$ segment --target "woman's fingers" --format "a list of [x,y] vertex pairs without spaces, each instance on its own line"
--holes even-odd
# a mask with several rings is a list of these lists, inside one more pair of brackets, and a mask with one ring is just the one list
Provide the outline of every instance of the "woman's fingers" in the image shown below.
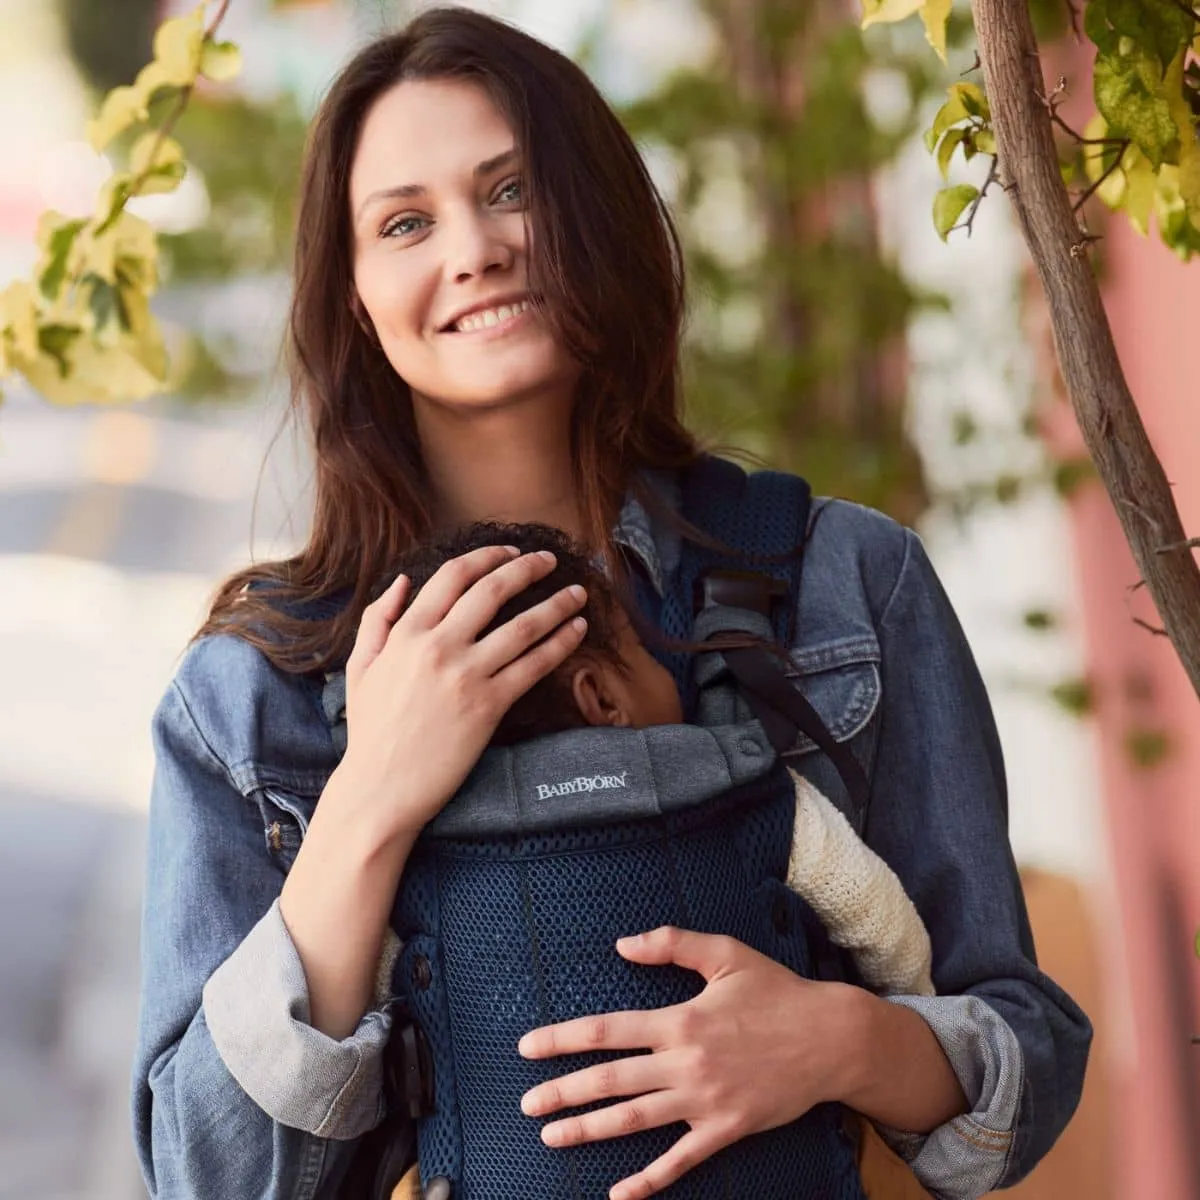
[[[480,640],[475,654],[480,670],[488,676],[495,675],[580,612],[587,600],[585,588],[572,584],[509,620]],[[580,639],[584,631],[583,627],[578,627]]]
[[409,593],[409,580],[405,575],[399,575],[379,598],[364,609],[357,632],[355,642],[346,664],[346,672],[348,679],[359,675],[378,655],[386,644],[391,630],[402,612]]
[[[530,586],[550,574],[556,567],[556,557],[546,550],[522,555],[498,566],[472,583],[453,605],[442,622],[441,629],[452,641],[471,644],[494,619],[503,606]],[[516,619],[523,622],[525,614]]]
[[[420,590],[410,606],[407,622],[420,629],[431,629],[440,624],[465,594],[477,583],[510,562],[518,561],[519,552],[515,547],[501,546],[485,546],[444,562]],[[531,564],[527,564],[524,572],[517,572],[522,581],[511,588],[514,595],[534,577],[529,571]],[[523,556],[527,559],[537,556]]]
[[533,649],[527,651],[493,677],[493,685],[498,689],[497,701],[502,711],[506,711],[538,682],[559,667],[580,645],[586,632],[586,621],[581,617],[576,617],[563,625]]
[[605,1062],[541,1084],[525,1093],[521,1101],[522,1112],[528,1116],[543,1116],[569,1108],[581,1107],[598,1100],[637,1095],[662,1089],[669,1081],[671,1052],[667,1051],[652,1055],[642,1055]]
[[679,1139],[670,1149],[640,1172],[621,1181],[610,1189],[609,1200],[643,1200],[664,1190],[733,1139],[714,1141],[711,1130],[694,1128]]
[[541,1137],[544,1143],[552,1147],[566,1147],[624,1136],[675,1122],[684,1118],[681,1112],[682,1097],[677,1091],[660,1091],[647,1094],[589,1113],[571,1117],[543,1126]]
[[524,1035],[518,1043],[518,1051],[526,1059],[548,1058],[566,1054],[602,1050],[656,1049],[664,1044],[675,1010],[667,1009],[619,1012],[594,1015],[536,1029]]

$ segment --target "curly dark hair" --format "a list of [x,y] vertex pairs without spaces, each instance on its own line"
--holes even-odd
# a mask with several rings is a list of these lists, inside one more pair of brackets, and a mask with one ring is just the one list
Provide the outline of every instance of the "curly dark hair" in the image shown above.
[[501,721],[492,740],[492,745],[509,745],[515,742],[586,725],[571,692],[570,669],[580,655],[589,655],[623,669],[623,664],[616,649],[617,629],[623,610],[615,590],[601,568],[561,530],[537,523],[512,524],[486,521],[436,533],[421,541],[394,562],[391,570],[375,584],[371,597],[378,597],[400,573],[408,576],[414,596],[446,561],[487,545],[513,545],[526,554],[546,550],[557,556],[555,569],[506,602],[481,637],[565,587],[578,584],[586,588],[589,596],[581,612],[589,625],[581,645],[563,665],[536,684],[510,708]]

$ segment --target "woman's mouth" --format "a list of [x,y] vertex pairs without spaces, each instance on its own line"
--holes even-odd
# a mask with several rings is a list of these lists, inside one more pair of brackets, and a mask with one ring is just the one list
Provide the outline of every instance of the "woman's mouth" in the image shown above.
[[533,306],[529,300],[525,299],[473,312],[464,316],[447,328],[444,332],[475,334],[493,331],[497,333],[506,332],[520,322]]

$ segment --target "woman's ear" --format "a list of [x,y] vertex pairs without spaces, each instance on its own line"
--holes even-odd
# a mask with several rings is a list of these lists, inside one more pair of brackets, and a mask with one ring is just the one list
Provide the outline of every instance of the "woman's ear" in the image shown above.
[[577,707],[586,724],[592,726],[627,727],[632,724],[631,716],[625,705],[619,688],[615,686],[614,670],[599,662],[586,661],[574,669],[571,680],[572,693]]

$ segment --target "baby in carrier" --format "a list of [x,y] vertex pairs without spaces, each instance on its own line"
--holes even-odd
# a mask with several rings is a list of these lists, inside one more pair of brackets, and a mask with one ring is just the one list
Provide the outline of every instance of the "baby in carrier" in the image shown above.
[[[684,722],[676,679],[650,653],[607,576],[560,532],[543,526],[481,523],[423,542],[395,566],[409,577],[414,594],[446,560],[484,545],[505,544],[556,555],[556,569],[503,606],[493,628],[575,582],[588,590],[587,633],[578,651],[506,712],[476,770],[423,836],[406,871],[392,919],[396,931],[381,968],[381,990],[402,996],[423,1038],[420,1056],[427,1078],[418,1147],[429,1195],[451,1176],[455,1198],[576,1194],[581,1176],[597,1175],[594,1194],[603,1196],[624,1170],[601,1145],[555,1152],[593,1160],[574,1164],[570,1189],[545,1179],[546,1160],[530,1165],[528,1179],[511,1180],[519,1160],[499,1149],[523,1129],[530,1154],[546,1153],[517,1103],[538,1070],[564,1074],[569,1065],[524,1063],[515,1054],[516,1039],[530,1028],[584,1013],[665,1005],[699,991],[695,978],[671,980],[672,994],[655,994],[627,978],[613,992],[609,978],[624,975],[690,976],[677,968],[636,968],[622,962],[594,919],[599,909],[615,909],[613,929],[630,934],[665,922],[732,934],[806,974],[814,966],[805,949],[815,932],[847,952],[862,983],[879,992],[932,994],[929,937],[899,880],[826,797],[796,772],[782,773],[759,744],[747,765],[745,724],[704,734]],[[634,928],[627,896],[645,876],[647,889],[675,890],[679,903],[662,919]],[[744,886],[740,867],[723,876],[718,862],[704,863],[714,840],[753,846],[760,880]],[[773,942],[755,914],[765,901],[778,925],[780,900],[763,894],[782,885],[802,902],[787,937]],[[698,912],[700,891],[722,892],[724,878],[729,891],[744,890],[729,912]],[[746,1155],[758,1139],[786,1176],[787,1149],[769,1145],[770,1133],[729,1149]],[[708,656],[754,640],[729,635],[691,649]],[[721,1194],[700,1181],[703,1165],[669,1194]],[[421,1195],[414,1168],[394,1193],[398,1199]],[[687,898],[689,852],[704,873]],[[491,1073],[486,1065],[502,1055],[506,1065]]]

